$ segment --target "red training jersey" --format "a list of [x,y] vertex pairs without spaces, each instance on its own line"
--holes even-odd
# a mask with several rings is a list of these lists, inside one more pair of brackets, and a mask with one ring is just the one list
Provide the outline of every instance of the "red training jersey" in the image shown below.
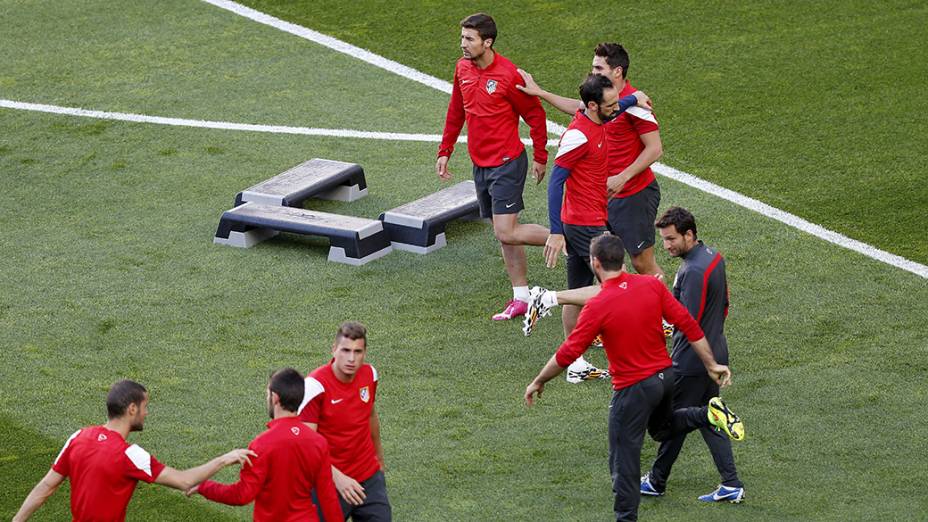
[[274,419],[267,424],[268,429],[256,437],[249,445],[249,449],[256,453],[258,457],[251,457],[251,465],[243,465],[238,482],[226,485],[207,480],[200,484],[198,491],[204,497],[214,501],[230,505],[245,505],[254,501],[253,521],[262,521],[318,521],[317,511],[311,495],[314,488],[325,520],[342,521],[342,512],[332,476],[328,447],[325,439],[308,427],[297,416]]
[[127,506],[139,480],[150,483],[154,482],[166,467],[137,444],[128,444],[121,434],[101,426],[91,426],[79,430],[70,436],[51,467],[54,471],[69,478],[71,485],[71,499],[70,504],[73,521],[78,522],[86,521],[103,522],[125,520]]
[[692,342],[704,337],[703,332],[684,306],[677,301],[661,281],[651,275],[634,275],[623,272],[618,276],[604,281],[600,292],[586,303],[582,309],[575,328],[556,352],[557,365],[565,368],[584,353],[596,336],[601,334],[614,389],[619,390],[641,381],[672,365],[668,352],[662,326],[662,317],[672,324]]
[[462,57],[456,64],[451,99],[448,107],[442,140],[438,152],[438,157],[451,155],[456,141],[465,122],[468,130],[467,143],[472,162],[479,167],[496,167],[516,158],[523,152],[524,148],[519,136],[519,116],[529,125],[533,148],[533,160],[543,164],[547,162],[547,139],[546,114],[538,98],[525,94],[514,87],[525,83],[514,64],[497,52],[487,69],[479,69],[473,61]]
[[605,136],[605,127],[592,121],[582,110],[578,110],[569,126],[561,138],[554,164],[570,171],[565,186],[564,203],[561,212],[561,220],[565,223],[574,225],[601,226],[607,222],[607,194],[606,190],[608,143]]
[[381,469],[373,442],[370,426],[370,419],[373,412],[378,380],[378,375],[373,366],[366,364],[359,368],[351,382],[343,383],[334,374],[331,362],[312,371],[305,380],[304,400],[300,410],[301,421],[316,424],[320,435],[324,437],[329,445],[333,465],[343,473],[362,483]]
[[[659,130],[659,125],[653,113],[640,107],[633,106],[605,125],[606,133],[609,143],[609,155],[608,166],[610,175],[618,174],[634,162],[644,149],[644,143],[639,136]],[[629,180],[615,197],[624,198],[639,192],[651,183],[655,178],[650,166]],[[632,94],[637,91],[627,80],[620,94],[620,98]]]

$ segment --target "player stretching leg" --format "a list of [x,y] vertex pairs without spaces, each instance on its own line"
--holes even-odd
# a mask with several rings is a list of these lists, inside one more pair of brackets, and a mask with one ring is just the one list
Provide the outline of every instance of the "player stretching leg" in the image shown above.
[[525,315],[529,292],[524,245],[543,246],[548,236],[548,229],[540,225],[519,223],[518,214],[524,207],[522,194],[527,174],[528,160],[518,132],[520,115],[529,126],[533,145],[532,175],[539,184],[545,175],[547,133],[545,112],[537,98],[523,94],[516,88],[523,81],[514,64],[493,49],[498,32],[492,17],[479,12],[461,21],[461,46],[463,57],[456,63],[452,92],[436,166],[437,175],[444,181],[452,178],[447,165],[465,121],[468,129],[467,145],[473,166],[473,175],[482,218],[492,218],[495,237],[501,244],[503,260],[512,285],[513,297],[502,311],[493,316],[493,320],[506,320]]

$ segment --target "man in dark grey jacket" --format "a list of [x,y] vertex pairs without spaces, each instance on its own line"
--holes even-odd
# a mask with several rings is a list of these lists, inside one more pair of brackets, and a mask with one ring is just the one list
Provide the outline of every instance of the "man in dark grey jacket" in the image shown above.
[[[719,364],[727,365],[729,361],[727,342],[724,333],[724,323],[728,312],[729,298],[724,259],[720,253],[698,240],[695,219],[688,210],[678,207],[671,207],[656,222],[664,247],[671,256],[681,258],[682,264],[675,277],[672,293],[687,309],[703,330]],[[719,395],[719,386],[709,378],[701,361],[685,337],[678,331],[673,336],[672,358],[675,375],[673,406],[677,408],[704,404],[711,398]],[[738,477],[729,438],[723,433],[710,427],[700,429],[723,481],[716,490],[698,498],[707,502],[741,502],[744,497],[744,486]],[[642,477],[640,490],[642,495],[655,496],[663,495],[671,469],[684,443],[686,434],[661,442],[656,459],[649,473]]]

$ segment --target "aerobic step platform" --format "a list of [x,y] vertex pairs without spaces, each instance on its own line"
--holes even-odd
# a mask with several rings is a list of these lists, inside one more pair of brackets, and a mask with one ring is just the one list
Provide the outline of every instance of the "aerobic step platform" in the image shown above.
[[316,198],[352,202],[367,195],[367,185],[363,169],[360,165],[326,159],[314,158],[267,180],[238,193],[235,199],[235,207],[246,202],[293,207],[302,207],[305,200],[312,197]]
[[327,237],[330,244],[328,260],[358,266],[388,254],[392,249],[389,238],[380,221],[282,206],[260,204],[248,202],[223,213],[213,243],[247,248],[276,235],[280,232]]
[[473,181],[465,181],[383,213],[379,218],[383,223],[394,248],[422,254],[427,254],[446,245],[445,227],[448,222],[457,219],[479,219],[479,206]]

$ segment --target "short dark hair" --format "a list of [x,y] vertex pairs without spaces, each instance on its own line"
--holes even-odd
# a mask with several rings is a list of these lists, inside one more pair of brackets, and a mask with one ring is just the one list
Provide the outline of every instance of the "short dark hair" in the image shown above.
[[304,397],[304,392],[305,388],[304,379],[298,371],[292,368],[286,368],[275,371],[271,374],[268,386],[270,391],[277,394],[282,408],[293,413],[297,413]]
[[590,74],[579,87],[579,93],[582,101],[585,107],[591,101],[601,105],[604,98],[604,91],[614,87],[612,81],[608,78],[599,74]]
[[126,379],[113,384],[110,388],[108,393],[106,402],[108,419],[115,419],[123,416],[131,404],[135,404],[140,405],[145,400],[147,392],[146,388],[142,385],[136,382]]
[[616,271],[620,270],[624,263],[624,257],[625,251],[624,244],[618,236],[607,234],[595,237],[591,242],[590,251],[591,258],[596,258],[605,270],[610,271]]
[[336,344],[343,338],[354,340],[360,339],[364,340],[365,348],[367,345],[367,331],[365,326],[359,322],[353,321],[346,321],[340,325],[335,338],[335,342]]
[[673,225],[679,234],[684,235],[688,231],[692,230],[694,238],[697,237],[697,227],[693,214],[684,208],[675,206],[666,210],[655,223],[655,228],[664,228]]
[[629,55],[622,45],[615,43],[601,43],[596,46],[594,53],[595,56],[603,57],[609,66],[613,68],[621,67],[623,72],[622,74],[623,78],[627,77],[630,63]]
[[484,13],[477,13],[464,18],[459,24],[463,28],[475,29],[482,40],[492,39],[491,47],[495,43],[497,36],[497,28],[494,19],[490,16]]

